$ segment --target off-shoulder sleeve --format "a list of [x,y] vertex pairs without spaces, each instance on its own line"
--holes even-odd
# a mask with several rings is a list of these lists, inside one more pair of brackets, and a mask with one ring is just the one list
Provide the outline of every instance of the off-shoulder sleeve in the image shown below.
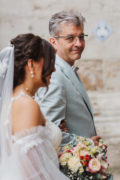
[[48,137],[47,132],[45,127],[36,127],[38,128],[33,128],[29,130],[26,130],[21,133],[17,134],[13,137],[13,141],[15,149],[15,150],[18,154],[17,153],[20,169],[21,169],[22,177],[23,180],[68,180],[68,178],[61,173],[59,169],[57,154],[55,150]]

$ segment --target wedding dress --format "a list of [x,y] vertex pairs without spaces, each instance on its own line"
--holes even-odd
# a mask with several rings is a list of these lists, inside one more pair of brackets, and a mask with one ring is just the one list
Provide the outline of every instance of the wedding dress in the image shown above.
[[[2,173],[0,176],[0,180],[57,180],[67,180],[68,178],[63,175],[59,170],[59,164],[57,155],[56,151],[58,151],[60,143],[61,143],[62,135],[60,129],[53,123],[48,121],[47,120],[45,128],[44,126],[40,126],[32,127],[31,129],[27,129],[15,134],[11,136],[12,142],[12,151],[10,155],[8,156],[7,163],[3,164],[6,166],[3,169]],[[26,96],[25,95],[22,91],[18,97],[12,98],[12,101],[11,106],[14,101],[22,96]],[[8,128],[12,128],[10,123]]]
[[47,122],[45,127],[41,126],[32,127],[31,129],[27,129],[13,135],[12,133],[11,112],[12,103],[14,102],[16,98],[19,98],[22,94],[18,97],[11,99],[13,88],[14,61],[14,47],[7,47],[0,52],[0,90],[1,88],[0,95],[0,152],[0,180],[68,180],[68,178],[60,172],[59,168],[59,164],[56,151],[57,151],[61,140],[61,132],[59,128],[51,122]]

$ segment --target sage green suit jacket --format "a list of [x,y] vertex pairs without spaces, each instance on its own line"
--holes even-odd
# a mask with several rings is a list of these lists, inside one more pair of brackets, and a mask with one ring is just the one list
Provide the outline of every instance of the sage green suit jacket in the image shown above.
[[40,88],[36,94],[36,99],[40,105],[40,107],[46,119],[55,122],[58,126],[62,120],[66,120],[66,125],[70,133],[87,137],[91,137],[96,135],[95,125],[94,124],[93,113],[91,105],[88,96],[84,87],[81,81],[72,67],[58,56],[56,56],[56,65],[55,63],[56,71],[52,75],[48,91],[45,93],[46,89],[44,88]]

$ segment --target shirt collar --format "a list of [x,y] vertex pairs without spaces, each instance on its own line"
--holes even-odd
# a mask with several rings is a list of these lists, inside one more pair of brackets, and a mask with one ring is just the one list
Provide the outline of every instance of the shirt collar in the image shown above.
[[73,68],[71,69],[75,72],[78,71],[79,67],[71,66],[69,65],[71,64],[69,64],[59,56],[56,54],[56,64],[62,66],[62,67]]

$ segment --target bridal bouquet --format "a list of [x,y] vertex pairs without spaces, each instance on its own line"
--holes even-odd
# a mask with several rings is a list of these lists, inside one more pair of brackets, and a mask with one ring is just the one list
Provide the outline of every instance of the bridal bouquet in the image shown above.
[[103,140],[101,138],[98,146],[95,146],[93,141],[90,139],[78,136],[76,136],[75,143],[70,143],[61,148],[61,152],[59,154],[59,160],[60,168],[64,174],[65,174],[72,180],[96,180],[109,179],[109,176],[111,176],[107,174],[107,170],[109,165],[107,161],[106,150],[106,145],[105,145]]

